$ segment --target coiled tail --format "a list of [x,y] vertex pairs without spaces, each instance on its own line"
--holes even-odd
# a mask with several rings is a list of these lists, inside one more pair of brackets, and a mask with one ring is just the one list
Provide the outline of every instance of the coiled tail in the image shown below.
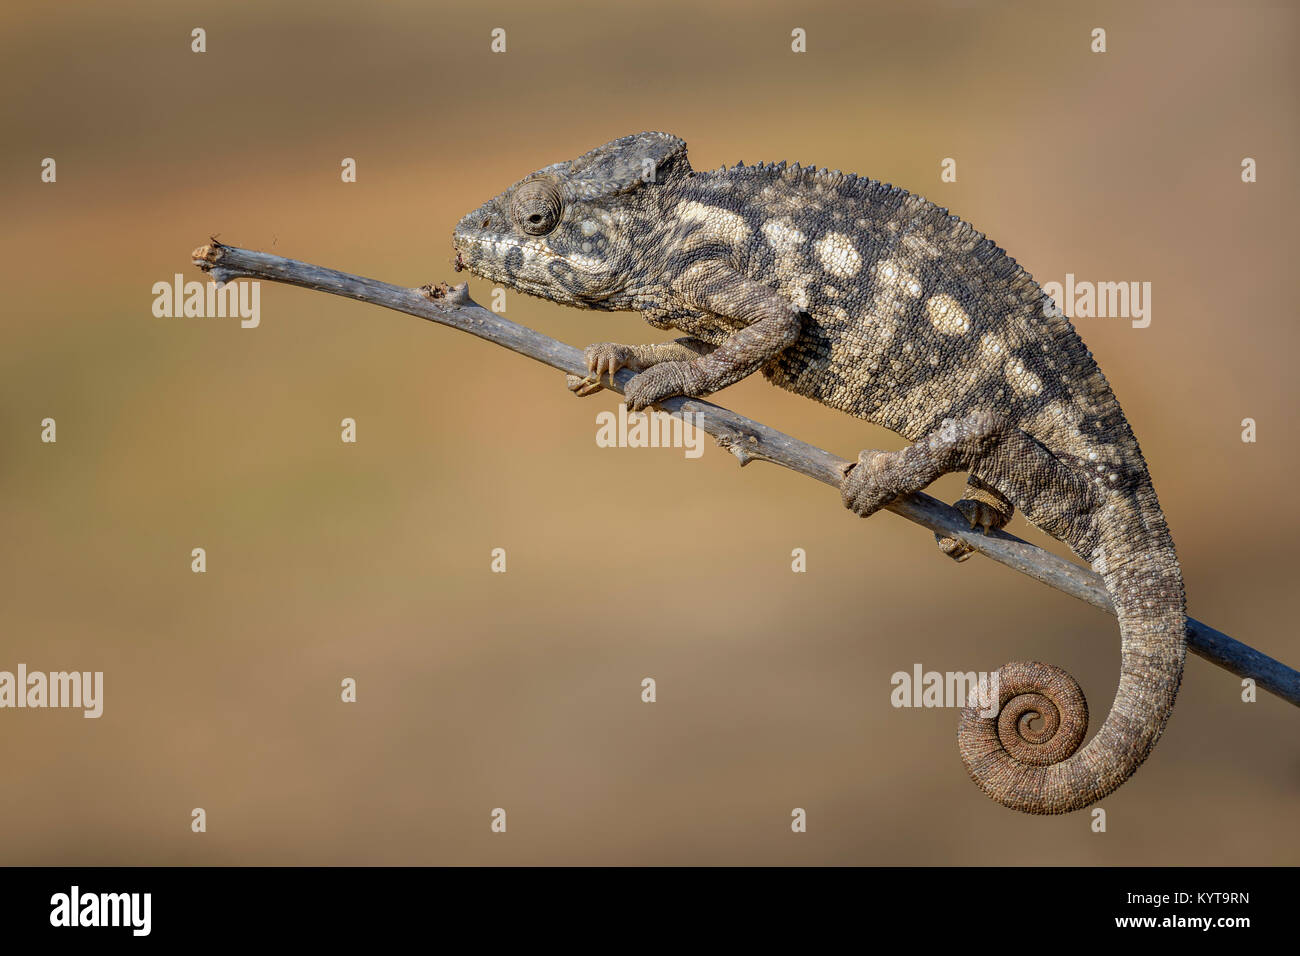
[[1061,814],[1086,807],[1115,790],[1135,772],[1154,747],[1169,719],[1181,681],[1187,646],[1184,588],[1172,541],[1150,484],[1144,481],[1135,495],[1111,498],[1097,514],[1101,532],[1093,549],[1093,566],[1103,577],[1116,609],[1121,635],[1121,676],[1112,707],[1096,736],[1079,750],[1089,722],[1086,702],[1078,684],[1064,671],[1042,663],[1011,663],[998,672],[999,708],[995,717],[981,716],[977,705],[964,709],[957,736],[962,759],[973,781],[993,799],[1013,809],[1036,814]]

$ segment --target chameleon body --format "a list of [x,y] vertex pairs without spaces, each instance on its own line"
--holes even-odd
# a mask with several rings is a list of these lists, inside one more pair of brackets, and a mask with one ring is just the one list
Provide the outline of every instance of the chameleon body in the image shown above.
[[[569,382],[577,394],[589,394],[622,366],[639,372],[624,389],[629,408],[642,409],[673,395],[706,396],[759,370],[774,384],[890,429],[912,442],[900,451],[864,451],[842,478],[843,503],[863,517],[953,471],[968,473],[967,493],[956,505],[975,528],[1000,529],[1018,507],[1030,522],[1067,545],[1102,575],[1115,604],[1121,632],[1121,675],[1114,702],[1100,730],[1083,748],[1088,709],[1078,685],[1062,670],[1040,663],[1010,663],[999,671],[999,712],[992,718],[964,709],[957,734],[961,756],[976,785],[1005,806],[1031,813],[1063,813],[1090,805],[1122,784],[1145,759],[1166,726],[1180,685],[1186,650],[1184,594],[1177,558],[1139,446],[1111,389],[1076,332],[1031,277],[993,242],[931,202],[891,185],[827,170],[782,163],[693,171],[682,139],[663,133],[639,133],[537,171],[466,216],[455,230],[456,264],[498,283],[560,303],[594,310],[637,310],[656,328],[680,330],[685,337],[657,345],[598,344],[587,348],[588,378]],[[969,549],[947,538],[939,546],[958,560]]]

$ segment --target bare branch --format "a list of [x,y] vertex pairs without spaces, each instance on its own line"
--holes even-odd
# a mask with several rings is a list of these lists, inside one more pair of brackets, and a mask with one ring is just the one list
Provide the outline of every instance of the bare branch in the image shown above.
[[[193,262],[220,283],[238,278],[269,280],[356,299],[465,331],[569,374],[584,376],[588,373],[582,351],[510,321],[471,301],[466,286],[405,288],[277,256],[226,246],[214,240],[192,252]],[[1030,577],[1113,614],[1113,605],[1099,575],[1002,531],[987,535],[972,531],[956,510],[928,495],[918,494],[897,501],[887,509],[944,536],[959,539],[979,552]],[[693,412],[695,421],[743,464],[766,459],[838,489],[842,470],[850,463],[828,452],[711,403],[699,399],[672,398],[656,406],[670,413]],[[1300,672],[1190,617],[1187,624],[1190,651],[1240,676],[1254,679],[1259,686],[1300,707]],[[615,377],[614,390],[620,392],[635,373],[625,369]]]

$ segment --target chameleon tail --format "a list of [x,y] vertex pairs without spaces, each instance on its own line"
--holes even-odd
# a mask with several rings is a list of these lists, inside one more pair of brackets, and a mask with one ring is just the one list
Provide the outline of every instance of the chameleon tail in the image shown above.
[[[1152,750],[1169,719],[1181,680],[1186,651],[1185,602],[1181,573],[1167,528],[1150,483],[1144,481],[1133,496],[1112,500],[1102,515],[1100,545],[1094,552],[1094,567],[1101,573],[1116,608],[1121,636],[1121,677],[1112,708],[1095,737],[1079,751],[1088,723],[1088,708],[1078,684],[1063,670],[1040,663],[1011,663],[998,672],[999,711],[996,717],[980,716],[978,704],[964,709],[957,736],[962,759],[973,781],[993,799],[1013,809],[1036,814],[1061,814],[1086,807],[1112,792],[1133,774]],[[1035,730],[1029,723],[1040,716],[1043,724]]]

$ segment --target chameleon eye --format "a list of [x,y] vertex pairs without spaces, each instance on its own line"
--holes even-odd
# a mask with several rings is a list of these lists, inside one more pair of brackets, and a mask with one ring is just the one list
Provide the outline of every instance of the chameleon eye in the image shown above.
[[550,233],[558,224],[563,212],[563,201],[559,192],[553,184],[543,180],[535,180],[523,184],[515,193],[512,202],[512,215],[519,227],[528,235],[541,236]]

